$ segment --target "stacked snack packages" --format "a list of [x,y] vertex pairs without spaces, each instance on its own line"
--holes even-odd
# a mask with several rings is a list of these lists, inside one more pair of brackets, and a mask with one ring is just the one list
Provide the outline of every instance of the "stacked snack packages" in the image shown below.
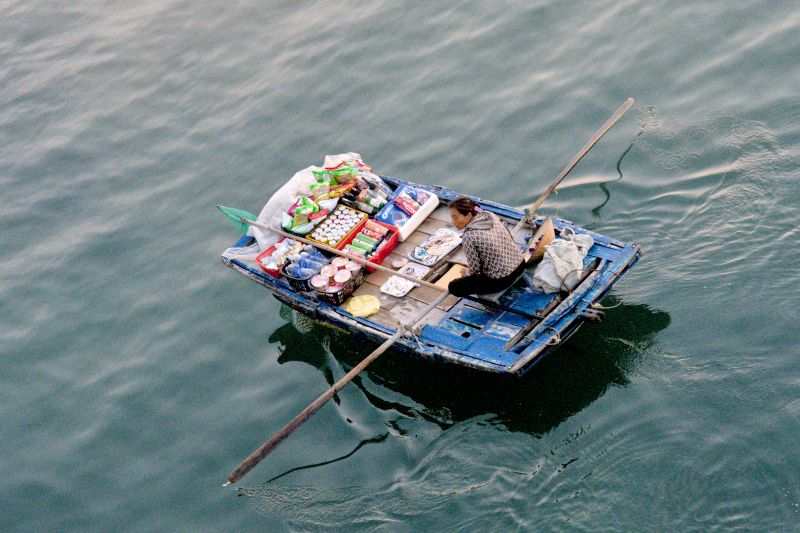
[[323,267],[318,274],[313,276],[310,280],[311,287],[320,292],[333,293],[338,292],[359,273],[362,267],[358,262],[342,257],[336,257],[327,265]]
[[[371,215],[378,212],[387,202],[388,196],[393,192],[379,176],[373,173],[371,167],[356,159],[344,160],[334,167],[311,169],[315,181],[309,187],[307,198],[317,203],[329,200],[338,200],[344,205],[361,211]],[[303,221],[301,212],[299,222]],[[312,220],[314,215],[309,215]]]
[[352,177],[353,169],[349,167],[332,170],[325,169],[319,170],[311,170],[316,181],[309,186],[309,194],[318,201],[338,198],[352,189],[356,185]]
[[395,205],[405,213],[410,216],[414,215],[421,205],[425,203],[429,198],[428,194],[421,190],[413,189],[416,199],[408,192],[403,192],[396,197],[393,202]]
[[380,224],[371,220],[367,220],[364,226],[358,234],[356,234],[351,243],[345,246],[345,251],[352,254],[368,259],[375,253],[383,240],[388,236],[389,230]]
[[386,203],[386,199],[392,190],[376,175],[372,173],[372,169],[359,160],[351,159],[342,162],[335,167],[311,170],[314,180],[308,187],[307,195],[300,196],[286,212],[282,220],[282,226],[289,231],[299,234],[309,233],[320,220],[327,216],[339,199],[345,205],[359,209],[369,214],[375,212]]
[[339,197],[342,204],[369,214],[375,213],[387,203],[387,199],[392,191],[383,181],[380,177],[373,173],[371,167],[358,160],[347,160],[332,168],[327,168],[320,171],[312,171],[317,181],[316,188],[324,190],[326,179],[328,184],[328,194],[335,194]]
[[[343,239],[347,233],[347,227],[337,228],[350,222],[357,223],[367,216],[372,216],[385,206],[393,191],[369,166],[357,159],[347,159],[332,167],[310,169],[314,178],[304,196],[300,196],[284,214],[282,225],[291,231],[304,234],[313,231],[310,239],[334,246],[338,239]],[[308,281],[312,288],[322,293],[337,293],[354,281],[363,268],[360,263],[339,256],[329,262],[317,249],[305,247],[300,252],[295,245],[290,246],[282,245],[280,254],[273,254],[274,266],[280,266],[286,263],[284,270],[290,276]],[[368,219],[364,226],[345,248],[348,253],[366,259],[373,257],[381,245],[390,235],[387,227]],[[347,207],[358,210],[355,215]],[[321,221],[323,226],[314,228]],[[336,207],[337,202],[343,205]]]
[[281,223],[284,228],[292,232],[299,234],[303,234],[307,233],[313,229],[314,225],[329,213],[329,209],[318,204],[312,197],[304,196],[300,196],[290,207],[283,216]]

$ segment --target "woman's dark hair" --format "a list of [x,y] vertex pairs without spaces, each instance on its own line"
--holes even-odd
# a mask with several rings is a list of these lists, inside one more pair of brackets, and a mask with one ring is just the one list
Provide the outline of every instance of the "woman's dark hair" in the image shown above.
[[460,196],[451,201],[448,205],[448,208],[452,208],[457,210],[460,214],[465,216],[469,214],[475,214],[480,211],[478,205],[471,198],[464,196]]

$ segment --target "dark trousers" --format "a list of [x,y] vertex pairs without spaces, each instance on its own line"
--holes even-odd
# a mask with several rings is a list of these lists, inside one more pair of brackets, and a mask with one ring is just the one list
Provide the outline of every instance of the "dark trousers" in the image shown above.
[[461,297],[469,295],[495,293],[507,288],[518,278],[525,268],[525,263],[521,262],[519,266],[510,274],[501,278],[491,278],[483,274],[475,274],[450,281],[448,288],[449,292],[453,295]]

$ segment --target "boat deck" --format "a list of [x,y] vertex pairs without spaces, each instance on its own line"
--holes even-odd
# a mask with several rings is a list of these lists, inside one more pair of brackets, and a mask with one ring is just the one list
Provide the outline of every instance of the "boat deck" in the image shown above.
[[[431,303],[439,296],[440,292],[430,287],[418,286],[402,297],[396,297],[381,292],[379,288],[391,277],[389,273],[377,270],[366,276],[362,285],[357,288],[353,295],[373,295],[379,299],[381,308],[377,315],[372,315],[370,319],[389,327],[396,327],[399,322],[418,313],[424,306]],[[422,243],[433,233],[440,228],[450,225],[449,215],[446,208],[439,207],[404,241],[399,244],[383,263],[384,266],[390,267],[393,261],[401,257],[405,258],[418,245]],[[454,296],[450,296],[426,316],[426,323],[438,323],[444,316],[460,299]],[[459,247],[457,254],[463,256]],[[456,256],[450,261],[459,261]]]
[[[380,286],[391,277],[389,273],[377,270],[366,276],[361,286],[352,295],[373,295],[379,299],[381,308],[377,314],[370,316],[370,320],[377,322],[384,326],[394,328],[401,322],[406,322],[419,313],[422,308],[431,303],[442,293],[432,287],[418,286],[402,297],[397,297],[380,292]],[[390,268],[393,260],[400,258],[407,258],[411,251],[439,229],[452,225],[447,207],[440,206],[404,241],[399,244],[382,264]],[[457,308],[462,299],[455,296],[449,296],[425,317],[423,324],[440,324],[447,314]],[[445,261],[443,265],[434,268],[425,281],[434,281],[455,264],[467,265],[467,261],[463,249],[459,246]],[[486,309],[483,305],[475,302],[463,300],[464,306],[479,311]],[[525,244],[525,234],[521,231],[516,237],[521,249]],[[505,220],[510,229],[514,227],[515,221]]]

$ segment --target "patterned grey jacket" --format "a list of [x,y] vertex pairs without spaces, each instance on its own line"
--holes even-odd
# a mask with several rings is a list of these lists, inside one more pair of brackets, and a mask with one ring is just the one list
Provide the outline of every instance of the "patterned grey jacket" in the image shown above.
[[510,274],[519,266],[523,258],[518,246],[514,241],[508,229],[495,214],[483,211],[476,214],[465,228],[462,237],[462,244],[468,260],[468,274],[482,274],[494,279],[501,278]]

